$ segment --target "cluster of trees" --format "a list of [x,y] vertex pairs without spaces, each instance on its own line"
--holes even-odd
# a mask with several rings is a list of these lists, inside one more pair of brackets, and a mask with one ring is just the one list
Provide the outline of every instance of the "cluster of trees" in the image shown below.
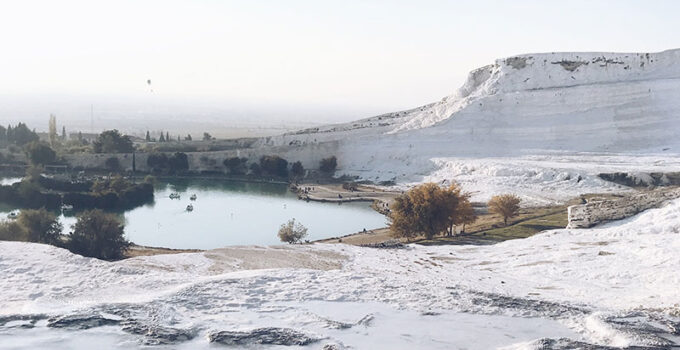
[[422,235],[429,239],[442,233],[453,234],[455,226],[469,224],[477,219],[469,199],[471,194],[463,192],[458,185],[453,184],[447,188],[443,188],[434,183],[427,183],[416,187],[396,198],[390,213],[390,229],[394,236],[410,238]]
[[261,174],[267,176],[273,176],[277,177],[284,178],[288,177],[288,161],[278,156],[274,155],[275,156],[262,156],[259,163],[260,167]]
[[61,197],[59,194],[46,192],[41,191],[41,188],[37,181],[32,178],[27,178],[22,181],[10,185],[0,186],[0,201],[9,204],[20,207],[35,209],[39,208],[58,209],[61,203]]
[[0,144],[12,144],[20,146],[39,140],[37,133],[28,128],[26,124],[22,123],[18,123],[16,126],[8,125],[7,128],[0,126]]
[[16,221],[0,221],[0,240],[6,240],[44,243],[64,247],[77,254],[85,256],[108,260],[114,260],[123,258],[130,244],[124,237],[124,226],[122,222],[117,216],[98,210],[85,211],[79,215],[70,235],[62,235],[63,226],[54,214],[42,208],[37,210],[22,210]]
[[94,208],[101,209],[126,209],[133,208],[146,203],[152,202],[154,198],[154,189],[152,183],[147,182],[136,184],[120,176],[115,176],[108,179],[100,179],[94,182],[91,187],[89,192],[68,192],[63,195],[63,201],[64,203],[73,205],[75,209],[90,209]]
[[54,163],[57,157],[56,153],[47,143],[39,141],[32,141],[24,146],[24,150],[29,161],[34,165],[44,165]]
[[[268,176],[282,178],[287,178],[289,177],[297,179],[301,178],[305,176],[305,168],[300,161],[290,163],[285,159],[276,155],[265,155],[260,158],[258,163],[253,163],[247,167],[248,159],[243,157],[231,157],[224,160],[223,163],[228,170],[230,174],[241,175],[245,174],[249,170],[251,175],[258,176]],[[337,158],[334,156],[320,160],[320,170],[327,175],[332,175],[335,171],[337,167]]]
[[[19,207],[35,209],[40,208],[46,208],[50,210],[58,210],[62,203],[71,204],[77,209],[129,209],[153,201],[154,197],[153,184],[147,182],[136,184],[120,176],[116,176],[109,179],[101,179],[94,182],[80,182],[62,181],[41,176],[39,168],[31,167],[27,172],[27,176],[20,182],[9,185],[0,186],[0,201]],[[64,192],[63,195],[54,191]]]
[[188,156],[182,152],[176,152],[170,156],[164,153],[153,153],[148,155],[147,161],[147,165],[152,168],[154,172],[161,172],[165,171],[170,173],[174,173],[188,170],[189,168]]
[[[392,234],[398,237],[412,238],[423,235],[428,239],[443,233],[453,236],[456,225],[462,225],[462,232],[465,232],[465,225],[475,222],[477,218],[470,201],[470,194],[463,191],[457,184],[453,184],[447,188],[443,188],[433,183],[427,183],[413,188],[395,199],[390,212],[390,227]],[[493,196],[487,205],[489,212],[499,215],[503,219],[504,225],[508,225],[508,219],[519,214],[521,200],[518,196],[511,194]]]
[[307,236],[307,228],[298,222],[293,218],[286,223],[281,225],[278,234],[280,241],[291,244],[300,242],[303,238]]
[[[174,140],[174,138],[171,139],[169,132],[160,132],[160,135],[157,140],[156,138],[151,136],[150,132],[147,129],[145,139],[148,142],[169,142]],[[203,140],[211,140],[215,139],[207,132],[203,134]],[[193,141],[191,134],[187,134],[183,139],[185,141]],[[182,138],[179,134],[176,138],[177,142],[181,142]]]
[[132,153],[134,150],[134,146],[132,141],[129,136],[123,135],[117,130],[107,130],[101,133],[92,145],[94,153]]
[[245,175],[250,169],[250,174],[257,176],[269,176],[283,178],[290,176],[297,178],[304,176],[305,170],[301,162],[297,161],[291,164],[289,170],[289,162],[281,157],[273,155],[261,156],[258,163],[252,163],[248,168],[248,158],[242,157],[232,157],[228,158],[223,161],[224,166],[228,169],[229,174],[238,175]]

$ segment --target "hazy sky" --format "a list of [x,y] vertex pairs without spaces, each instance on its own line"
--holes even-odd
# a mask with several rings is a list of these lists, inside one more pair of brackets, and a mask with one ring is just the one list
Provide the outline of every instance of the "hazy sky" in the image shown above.
[[517,1],[298,1],[136,0],[95,1],[43,0],[0,1],[0,96],[22,96],[30,101],[46,95],[69,96],[76,99],[90,96],[143,99],[147,98],[224,106],[237,105],[253,109],[282,105],[294,112],[331,111],[335,118],[345,110],[351,118],[413,107],[440,99],[460,86],[471,69],[493,62],[496,58],[523,53],[555,51],[616,51],[647,52],[680,47],[680,1]]

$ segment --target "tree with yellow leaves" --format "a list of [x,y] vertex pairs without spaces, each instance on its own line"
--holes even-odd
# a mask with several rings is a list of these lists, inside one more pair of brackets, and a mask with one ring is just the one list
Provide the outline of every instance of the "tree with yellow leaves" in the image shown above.
[[469,206],[469,194],[462,192],[461,188],[455,184],[445,189],[434,183],[425,183],[410,190],[404,194],[396,198],[391,210],[390,219],[390,229],[395,237],[405,237],[410,239],[419,235],[423,235],[429,239],[441,233],[446,232],[453,235],[453,227],[457,224],[471,221],[475,213],[463,215],[460,210]]
[[519,215],[520,205],[521,199],[517,196],[513,194],[504,194],[502,195],[493,196],[488,203],[488,207],[490,212],[497,214],[503,217],[504,225],[507,226],[508,217],[509,218]]

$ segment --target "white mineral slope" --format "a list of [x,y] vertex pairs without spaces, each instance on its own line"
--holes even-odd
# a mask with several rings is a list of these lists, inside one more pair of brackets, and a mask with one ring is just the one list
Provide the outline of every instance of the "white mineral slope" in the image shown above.
[[[142,316],[161,326],[194,327],[204,330],[236,330],[272,326],[311,330],[330,340],[361,349],[380,339],[392,341],[396,348],[450,348],[453,344],[470,348],[490,348],[528,342],[540,337],[570,337],[552,325],[547,334],[529,332],[518,338],[498,338],[502,332],[522,333],[517,329],[484,330],[494,342],[461,344],[455,333],[439,333],[431,339],[427,323],[449,322],[453,328],[461,327],[451,312],[520,317],[538,317],[547,323],[556,321],[569,328],[576,340],[597,344],[622,346],[647,344],[645,339],[616,330],[604,322],[604,315],[637,311],[650,311],[671,317],[678,314],[680,279],[677,269],[680,264],[680,199],[661,208],[650,210],[627,220],[591,229],[547,231],[527,239],[515,240],[489,246],[414,246],[401,250],[380,250],[341,245],[316,245],[261,248],[235,248],[207,252],[135,258],[112,263],[75,256],[64,250],[39,244],[0,242],[0,315],[45,313],[49,315],[79,313],[105,305],[117,304],[142,308]],[[373,311],[377,318],[373,325],[362,325],[360,331],[331,329],[326,323],[330,319],[356,322]],[[404,324],[420,324],[397,336],[387,325],[393,317]],[[429,312],[431,321],[423,320],[423,312]],[[387,310],[402,310],[393,315]]]
[[[600,164],[605,170],[612,157],[628,157],[647,156],[646,162],[637,162],[627,171],[657,171],[661,168],[654,162],[663,162],[667,169],[680,169],[677,157],[680,149],[680,49],[656,53],[550,53],[522,55],[498,60],[494,63],[471,72],[467,81],[458,91],[438,102],[406,111],[387,114],[349,123],[311,129],[263,139],[262,145],[289,145],[302,148],[325,142],[338,142],[339,173],[354,175],[371,180],[393,180],[400,182],[423,181],[425,177],[439,170],[439,177],[455,179],[458,174],[447,170],[463,160],[493,158],[492,166],[511,167],[515,158],[534,155],[553,156],[575,155],[586,160],[583,164]],[[576,165],[582,178],[592,178],[597,170]],[[479,173],[480,178],[502,183],[504,175]],[[576,186],[591,189],[608,189],[596,181],[590,181],[589,185]],[[576,173],[570,166],[556,169],[557,173]],[[550,172],[551,167],[541,167]],[[523,170],[516,167],[513,172]]]

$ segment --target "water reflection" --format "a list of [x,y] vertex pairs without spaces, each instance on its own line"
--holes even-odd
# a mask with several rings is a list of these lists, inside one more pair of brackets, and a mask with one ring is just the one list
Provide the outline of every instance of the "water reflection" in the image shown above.
[[[179,179],[170,181],[161,181],[155,187],[155,202],[124,212],[117,213],[125,220],[127,238],[137,244],[162,247],[210,249],[230,245],[259,245],[280,244],[276,234],[280,225],[293,218],[307,226],[310,240],[339,236],[367,229],[379,228],[385,225],[385,218],[371,209],[368,203],[345,203],[341,205],[329,203],[318,203],[301,201],[282,184],[233,182],[229,181]],[[59,216],[66,232],[71,232],[77,212],[65,212]],[[14,208],[0,205],[0,217],[5,217]],[[181,194],[179,199],[168,198],[173,191]],[[193,211],[187,211],[187,204],[193,204]],[[198,195],[195,201],[189,200],[192,194]]]

